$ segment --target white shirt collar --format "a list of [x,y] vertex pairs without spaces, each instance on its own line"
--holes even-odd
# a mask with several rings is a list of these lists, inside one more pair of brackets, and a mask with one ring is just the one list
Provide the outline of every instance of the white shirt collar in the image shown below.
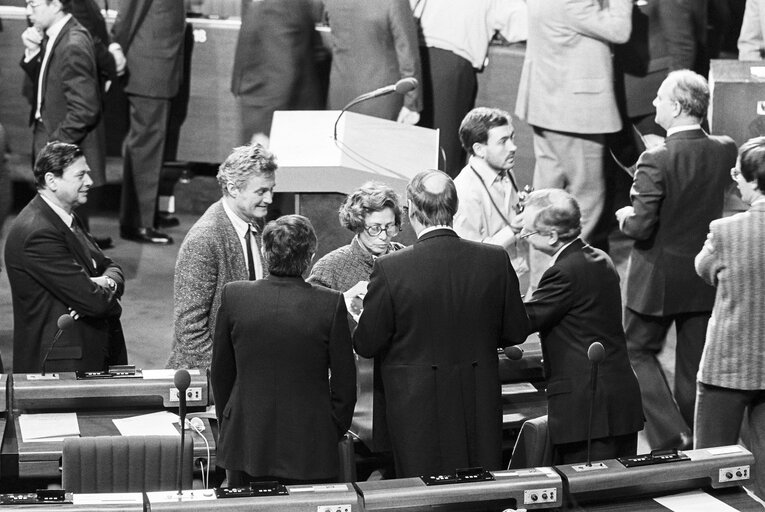
[[684,125],[672,127],[667,130],[667,137],[673,134],[684,131],[698,130],[702,129],[700,124],[692,124],[690,125]]
[[71,229],[73,221],[73,215],[67,212],[62,208],[44,195],[40,193],[40,196],[51,208],[61,219],[67,227]]
[[765,202],[765,196],[761,196],[751,203],[752,206],[756,204],[759,204]]
[[230,220],[240,240],[246,235],[248,228],[251,225],[245,221],[238,216],[233,210],[228,203],[228,196],[224,196],[222,202],[223,207],[226,214]]
[[64,17],[57,21],[47,28],[45,32],[49,39],[47,44],[46,49],[52,46],[64,26],[69,20],[73,14],[69,13],[64,16]]
[[431,226],[424,229],[418,234],[417,238],[419,239],[424,235],[429,232],[441,229],[445,229],[449,230],[454,231],[453,227],[445,225],[438,225],[434,226]]
[[569,246],[577,240],[580,238],[575,238],[575,239],[567,243],[559,248],[553,255],[551,259],[550,267],[554,265],[556,262],[560,254]]
[[[481,178],[485,183],[490,184],[500,180],[500,176],[498,172],[487,164],[485,160],[475,155],[470,155],[468,164]],[[508,174],[512,174],[512,169],[507,169]]]

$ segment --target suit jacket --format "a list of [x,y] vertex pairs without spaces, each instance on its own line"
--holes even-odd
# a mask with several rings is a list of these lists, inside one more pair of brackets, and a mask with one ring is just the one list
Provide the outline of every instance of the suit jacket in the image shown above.
[[733,140],[726,136],[709,136],[701,129],[679,132],[667,137],[663,145],[646,150],[639,158],[630,195],[635,214],[626,219],[620,227],[623,233],[636,240],[630,256],[627,281],[626,306],[639,313],[656,316],[667,316],[679,313],[711,311],[714,301],[715,290],[700,279],[694,269],[693,258],[702,248],[709,223],[722,215],[725,191],[730,183],[729,169],[735,165],[738,150]]
[[752,205],[748,211],[733,216],[712,221],[708,239],[695,261],[697,271],[704,280],[717,288],[714,307],[707,331],[698,379],[705,384],[735,389],[765,390],[765,352],[762,347],[765,336],[765,317],[760,302],[765,295],[765,281],[761,276],[765,263],[765,202],[760,202]]
[[258,120],[253,121],[254,132],[270,133],[273,112],[277,110],[309,110],[321,108],[323,104],[319,91],[318,78],[314,64],[314,49],[318,43],[312,9],[308,0],[242,0],[242,21],[234,58],[231,91],[245,103],[256,108]]
[[[5,247],[5,260],[12,294],[14,315],[14,339],[13,370],[17,373],[40,373],[43,358],[48,349],[57,330],[57,321],[60,316],[74,310],[82,316],[68,330],[64,331],[48,357],[47,369],[54,371],[95,371],[105,369],[108,364],[126,364],[125,344],[119,320],[121,309],[118,301],[124,290],[124,280],[121,268],[101,252],[93,240],[89,239],[89,248],[87,252],[70,229],[38,194],[22,211],[11,225]],[[89,278],[102,275],[110,276],[117,284],[116,293],[95,283]]]
[[178,92],[183,76],[183,69],[185,14],[184,2],[176,0],[121,0],[117,16],[112,29],[113,40],[121,45],[127,60],[127,73],[124,89],[127,94],[158,98],[173,98]]
[[763,58],[761,51],[765,46],[765,0],[747,0],[739,37],[738,42],[739,60],[762,60]]
[[241,470],[251,475],[264,475],[303,480],[334,478],[338,473],[337,444],[350,425],[356,399],[356,373],[344,298],[340,292],[308,284],[299,277],[279,277],[271,275],[260,281],[230,283],[224,287],[215,330],[211,378],[220,428],[217,451],[218,465],[230,470]]
[[629,361],[622,323],[621,294],[618,275],[610,258],[602,251],[585,244],[578,238],[562,251],[555,262],[542,276],[539,286],[526,306],[532,332],[540,331],[547,387],[549,433],[553,444],[561,444],[586,440],[588,431],[587,412],[590,406],[591,388],[591,363],[588,358],[588,349],[593,342],[600,341],[605,349],[605,359],[600,363],[592,424],[592,438],[599,438],[629,434],[641,430],[643,426],[642,405],[639,384]]
[[[106,140],[102,112],[102,97],[94,45],[89,33],[72,17],[64,26],[53,44],[43,77],[41,115],[48,142],[55,140],[79,145],[84,154],[95,186],[102,185],[105,181]],[[37,99],[37,85],[44,52],[40,51],[29,63],[22,60],[21,65],[34,84],[30,124],[34,122]]]
[[236,232],[222,205],[221,199],[208,208],[188,232],[180,248],[175,268],[174,285],[174,340],[171,354],[166,366],[170,368],[194,368],[207,369],[210,365],[216,314],[220,303],[223,286],[231,281],[248,280],[247,264]]
[[670,70],[690,69],[706,75],[709,67],[709,56],[706,50],[707,38],[707,20],[708,0],[652,0],[647,4],[648,11],[655,10],[658,14],[657,18],[670,60]]
[[[331,28],[332,60],[329,89],[328,108],[339,110],[357,96],[395,82],[402,78],[413,77],[422,82],[416,26],[408,0],[376,0],[360,2],[356,0],[326,0],[326,10]],[[413,111],[419,112],[422,108],[421,88],[417,88],[404,95],[392,94],[359,104],[351,109],[356,112],[392,120],[396,120],[402,105]]]
[[376,259],[364,305],[364,310],[354,337],[356,352],[363,357],[379,357],[386,404],[386,414],[398,477],[450,472],[456,468],[482,466],[487,469],[499,469],[501,462],[502,411],[497,348],[524,342],[528,321],[520,297],[518,279],[503,248],[460,239],[451,229],[438,229],[425,234],[412,246]]
[[114,59],[108,49],[110,41],[109,35],[104,18],[98,5],[95,0],[74,0],[71,5],[71,10],[72,14],[77,20],[90,34],[93,39],[98,72],[102,88],[107,80],[116,80],[116,65]]
[[610,43],[623,43],[628,40],[631,29],[632,0],[611,0],[605,3],[594,0],[529,0],[529,35],[516,104],[516,114],[533,126],[551,130],[576,133],[608,133],[617,131],[622,127],[613,86],[613,68]]

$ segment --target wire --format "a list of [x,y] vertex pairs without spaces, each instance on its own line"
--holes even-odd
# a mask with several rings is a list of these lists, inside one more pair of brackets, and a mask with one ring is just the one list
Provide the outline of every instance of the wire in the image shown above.
[[191,429],[195,432],[201,437],[204,442],[206,447],[207,461],[207,466],[206,475],[203,467],[203,463],[200,459],[200,467],[202,470],[202,481],[204,488],[208,488],[209,480],[209,475],[211,463],[211,451],[210,446],[208,441],[196,425],[194,425],[191,421],[187,420],[187,422]]

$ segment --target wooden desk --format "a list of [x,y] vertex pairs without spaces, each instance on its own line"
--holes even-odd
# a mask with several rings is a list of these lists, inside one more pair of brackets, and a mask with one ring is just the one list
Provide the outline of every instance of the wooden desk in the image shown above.
[[[21,438],[18,417],[14,417],[13,427],[6,439],[8,446],[9,453],[18,455],[18,478],[46,478],[55,479],[60,477],[61,456],[63,441],[41,442],[24,442]],[[82,437],[107,436],[116,436],[121,434],[112,420],[156,412],[156,410],[134,410],[112,411],[93,410],[76,412],[80,431]],[[203,418],[205,428],[201,434],[210,446],[210,463],[215,465],[215,457],[217,429],[213,427],[207,418]],[[194,445],[194,458],[208,459],[206,444],[197,433],[187,430],[186,442],[193,441]]]

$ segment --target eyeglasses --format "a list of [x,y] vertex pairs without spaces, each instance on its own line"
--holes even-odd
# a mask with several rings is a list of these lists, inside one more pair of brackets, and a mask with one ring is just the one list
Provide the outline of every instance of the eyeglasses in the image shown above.
[[374,237],[379,236],[384,231],[388,237],[394,237],[400,233],[400,228],[395,225],[384,227],[377,225],[373,225],[371,226],[365,226],[364,229],[370,236]]
[[26,4],[28,8],[34,9],[38,8],[43,2],[43,0],[27,0]]
[[525,239],[535,234],[539,234],[540,232],[539,230],[535,230],[535,231],[528,232],[520,235],[518,238],[521,239]]
[[730,169],[730,174],[731,178],[735,181],[738,181],[738,179],[741,175],[741,171],[738,167],[734,167]]

